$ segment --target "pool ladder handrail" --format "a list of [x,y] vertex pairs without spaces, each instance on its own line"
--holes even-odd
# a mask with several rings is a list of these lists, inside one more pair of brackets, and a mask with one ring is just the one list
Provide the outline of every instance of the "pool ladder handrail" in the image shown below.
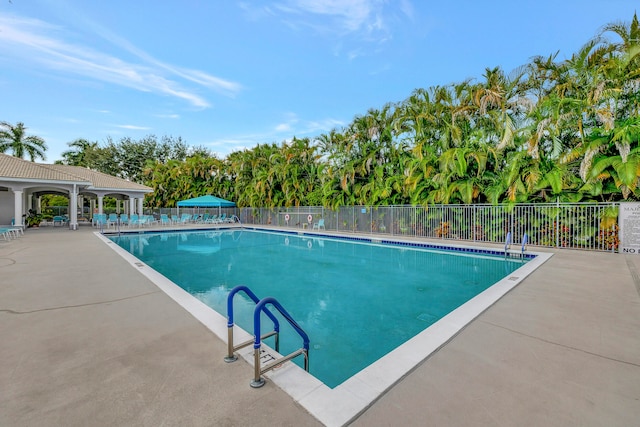
[[[310,341],[308,335],[274,297],[265,297],[256,306],[254,310],[254,378],[250,384],[252,388],[259,388],[263,386],[265,382],[261,375],[273,368],[300,355],[304,356],[304,367],[305,371],[309,372],[309,345]],[[271,304],[284,317],[303,340],[303,347],[285,356],[280,357],[261,368],[260,351],[261,344],[260,329],[261,310],[266,312],[264,313],[269,313],[266,307],[267,304]]]
[[[523,257],[526,250],[526,247],[528,243],[528,237],[527,233],[524,233],[522,239],[521,251],[519,255]],[[511,232],[508,232],[507,235],[505,242],[505,256],[506,258],[509,254],[509,250],[511,242]]]
[[[247,286],[239,285],[232,289],[229,294],[227,299],[228,327],[228,353],[224,360],[229,363],[234,362],[237,358],[234,353],[237,350],[245,347],[252,343],[254,344],[254,378],[249,385],[254,388],[258,388],[264,386],[264,380],[261,375],[279,365],[300,355],[304,355],[304,367],[305,371],[309,372],[309,339],[308,335],[276,299],[272,297],[267,297],[260,300]],[[261,340],[268,338],[275,335],[275,349],[279,354],[279,321],[274,315],[265,305],[270,304],[284,317],[303,340],[303,347],[285,356],[281,357],[262,367],[260,357]],[[254,311],[254,338],[234,346],[233,341],[233,298],[240,291],[246,293],[256,304]],[[261,328],[261,312],[263,312],[271,319],[274,324],[274,330],[263,335],[260,334]]]
[[[227,325],[228,329],[228,353],[224,360],[228,363],[236,361],[237,357],[234,353],[238,350],[248,346],[254,342],[253,338],[238,344],[234,346],[233,329],[234,325],[233,302],[234,296],[241,291],[245,293],[254,303],[258,304],[260,300],[247,286],[239,285],[231,290],[227,298],[227,307],[228,321]],[[265,308],[264,313],[274,322],[274,330],[263,335],[261,338],[265,339],[275,335],[275,350],[279,353],[279,322],[275,315]]]
[[512,236],[510,231],[508,231],[506,236],[505,243],[505,255],[506,255],[509,248],[510,248],[511,240],[511,236]]

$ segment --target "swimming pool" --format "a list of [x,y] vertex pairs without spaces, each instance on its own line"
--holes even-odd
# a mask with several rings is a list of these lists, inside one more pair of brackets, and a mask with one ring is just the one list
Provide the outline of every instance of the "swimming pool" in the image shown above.
[[[383,394],[457,335],[467,325],[479,316],[553,256],[551,252],[528,252],[531,257],[527,263],[439,320],[418,334],[334,388],[329,387],[293,363],[287,363],[278,368],[264,375],[326,426],[342,426],[352,421]],[[95,232],[96,237],[102,240],[124,259],[132,268],[144,276],[206,327],[223,342],[227,342],[227,318],[212,309],[132,254],[133,242],[126,251],[101,233]],[[451,242],[435,242],[426,244],[435,249],[483,254],[488,253],[499,254],[489,248]],[[344,239],[359,241],[370,241],[406,247],[426,245],[424,240],[404,239],[396,236],[392,239],[364,238],[351,234],[337,236]],[[250,346],[236,353],[249,363],[253,364],[253,350]],[[303,234],[282,228],[283,235],[304,235],[311,239],[324,236],[312,231]],[[236,327],[239,340],[252,338],[248,332]],[[138,247],[149,246],[144,236],[138,242]],[[218,253],[221,248],[212,247],[203,252]],[[191,248],[193,252],[203,251],[202,245]],[[182,250],[188,252],[189,246],[181,242]],[[133,233],[150,235],[154,232],[145,231]],[[251,378],[248,374],[246,380],[248,389]],[[251,229],[260,229],[260,227],[244,227],[238,228]],[[223,226],[228,229],[235,227]]]
[[[232,288],[241,284],[248,286],[260,297],[272,296],[278,299],[311,337],[310,372],[332,389],[409,340],[448,314],[522,266],[527,259],[506,258],[497,251],[463,248],[453,250],[426,244],[373,241],[369,239],[339,239],[322,235],[286,233],[256,230],[209,230],[205,231],[147,233],[112,237],[114,242],[221,314],[226,316],[226,298]],[[236,298],[236,323],[247,331],[252,331],[253,302]],[[300,346],[299,339],[294,333],[281,333],[281,353],[287,354]]]

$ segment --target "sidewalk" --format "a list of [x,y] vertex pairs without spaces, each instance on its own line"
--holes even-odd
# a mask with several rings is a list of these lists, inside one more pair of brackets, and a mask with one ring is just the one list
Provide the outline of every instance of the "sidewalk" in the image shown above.
[[[93,235],[89,226],[73,232],[57,226],[28,231],[20,239],[0,244],[0,426],[241,426],[257,424],[272,426],[316,426],[321,424],[270,381],[259,391],[249,388],[253,368],[241,360],[233,364],[224,364],[225,344]],[[640,257],[564,250],[558,252],[549,261],[391,389],[354,421],[353,426],[476,426],[480,425],[517,426],[635,426],[640,414]]]
[[242,426],[256,424],[286,426],[320,426],[316,420],[273,384],[268,382],[260,391],[249,387],[254,369],[243,361],[225,364],[226,345],[94,236],[89,226],[73,231],[60,227],[44,227],[37,230],[28,230],[23,237],[0,245],[0,426]]

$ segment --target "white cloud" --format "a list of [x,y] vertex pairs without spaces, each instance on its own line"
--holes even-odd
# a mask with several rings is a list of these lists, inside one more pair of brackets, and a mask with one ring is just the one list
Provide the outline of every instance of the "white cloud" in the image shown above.
[[276,125],[275,130],[278,132],[286,132],[291,130],[291,125],[288,123],[284,123]]
[[[385,17],[395,15],[393,11],[396,5],[387,5],[387,0],[285,0],[275,6],[280,13],[295,17],[306,27],[314,28],[317,32],[325,34],[337,34],[342,36],[355,34],[370,42],[383,42],[390,38],[391,28]],[[403,0],[399,10],[410,18],[413,10],[410,0]],[[320,23],[310,23],[315,18],[316,22],[320,18]]]
[[128,62],[114,56],[100,52],[86,46],[64,42],[62,30],[43,21],[3,15],[0,19],[0,54],[12,56],[26,62],[37,63],[49,69],[135,89],[141,91],[161,94],[181,99],[198,108],[210,107],[210,103],[205,98],[186,87],[184,83],[191,83],[217,91],[229,96],[233,96],[242,88],[238,83],[222,79],[200,71],[175,66],[161,62],[135,47],[127,41],[116,36],[96,25],[95,30],[107,40],[141,59],[140,63]]
[[338,18],[342,24],[343,28],[348,31],[356,31],[369,26],[371,21],[376,21],[376,12],[382,8],[382,2],[378,0],[289,0],[287,3],[289,10],[298,11]]
[[116,125],[116,127],[124,129],[133,130],[149,130],[152,128],[148,127],[132,125]]
[[411,2],[408,0],[401,0],[400,3],[400,9],[405,15],[406,16],[412,20],[413,20],[415,15],[415,11],[413,6]]
[[292,112],[284,113],[285,118],[285,122],[275,125],[274,129],[277,133],[290,132],[294,129],[294,125],[299,122],[297,114]]

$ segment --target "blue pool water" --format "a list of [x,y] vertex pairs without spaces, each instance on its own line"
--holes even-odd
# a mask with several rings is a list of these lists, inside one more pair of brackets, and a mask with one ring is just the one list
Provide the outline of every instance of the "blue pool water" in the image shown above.
[[[436,321],[520,267],[524,261],[495,256],[391,245],[265,231],[226,230],[222,231],[167,232],[126,235],[111,238],[120,246],[226,317],[226,299],[230,290],[240,284],[248,286],[261,298],[269,296],[275,297],[306,331],[310,338],[310,372],[330,387],[334,387],[419,333]],[[253,331],[252,314],[254,305],[241,293],[235,297],[235,322],[249,333]],[[282,326],[280,353],[287,354],[301,347],[301,340],[295,333]]]

